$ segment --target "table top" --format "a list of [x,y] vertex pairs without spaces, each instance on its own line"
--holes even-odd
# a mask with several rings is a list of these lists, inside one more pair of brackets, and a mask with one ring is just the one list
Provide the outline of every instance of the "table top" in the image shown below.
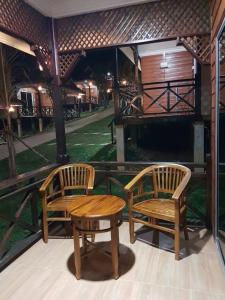
[[116,196],[112,195],[90,195],[86,196],[76,196],[76,199],[71,203],[67,209],[67,210],[71,215],[71,217],[83,218],[98,218],[110,216],[114,215],[118,213],[124,208],[126,204],[124,200]]

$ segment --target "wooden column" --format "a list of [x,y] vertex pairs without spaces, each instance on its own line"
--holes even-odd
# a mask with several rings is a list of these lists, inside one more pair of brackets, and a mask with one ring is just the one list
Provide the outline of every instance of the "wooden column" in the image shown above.
[[139,58],[138,49],[137,45],[136,45],[132,47],[134,57],[135,67],[135,75],[134,73],[135,82],[138,88],[138,92],[141,93],[141,82],[139,74]]
[[118,120],[120,119],[120,111],[119,94],[119,74],[118,57],[118,50],[116,47],[115,52],[115,59],[114,76],[114,80],[113,85],[114,83],[113,90],[113,95],[114,107],[114,111],[115,119]]
[[195,86],[196,84],[195,93],[195,106],[196,118],[198,121],[201,117],[201,67],[200,63],[197,62],[197,71],[195,77]]
[[[198,164],[203,164],[204,162],[204,122],[200,121],[198,121],[193,124],[194,128],[194,163]],[[195,171],[197,172],[201,172],[204,170],[201,168],[195,168]]]
[[116,125],[116,138],[117,156],[117,161],[120,162],[125,162],[125,130],[124,125]]
[[61,83],[59,70],[58,55],[57,44],[56,39],[54,19],[51,19],[51,52],[52,50],[51,57],[51,75],[53,79],[51,85],[51,89],[53,101],[54,116],[56,136],[57,154],[57,162],[63,164],[69,162],[69,157],[67,153],[66,144],[65,125],[63,111],[63,102],[62,98],[61,87],[60,89]]

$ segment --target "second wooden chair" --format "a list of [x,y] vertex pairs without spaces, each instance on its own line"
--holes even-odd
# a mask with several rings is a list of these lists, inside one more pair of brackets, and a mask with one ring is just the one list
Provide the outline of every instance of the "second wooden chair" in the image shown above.
[[[164,231],[175,236],[175,257],[177,261],[179,259],[180,239],[180,224],[183,224],[185,237],[188,240],[188,234],[185,219],[186,208],[185,189],[191,176],[191,172],[187,167],[175,164],[162,164],[160,165],[154,165],[144,169],[129,183],[125,186],[125,190],[128,194],[129,216],[130,240],[133,244],[135,240],[134,229],[134,222],[140,223],[156,230]],[[159,221],[167,222],[174,225],[174,227],[162,225]],[[144,186],[144,178],[147,174],[153,180],[150,180],[148,176],[148,182]],[[169,196],[167,198],[165,194]]]

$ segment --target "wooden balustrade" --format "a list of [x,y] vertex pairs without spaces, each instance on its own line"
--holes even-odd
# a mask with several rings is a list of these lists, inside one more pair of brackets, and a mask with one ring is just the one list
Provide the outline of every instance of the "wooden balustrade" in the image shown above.
[[[40,237],[39,216],[38,209],[38,188],[50,171],[58,165],[54,164],[52,165],[46,166],[34,171],[19,175],[14,178],[8,179],[0,182],[0,202],[1,206],[0,215],[1,224],[0,253],[0,270],[4,267]],[[16,243],[15,247],[7,246],[16,230],[19,236],[24,236],[26,237]],[[26,219],[24,216],[25,213]]]
[[194,78],[185,79],[177,80],[143,83],[142,86],[142,93],[138,92],[137,86],[135,90],[135,85],[120,86],[120,114],[123,116],[141,116],[145,115],[178,114],[176,115],[192,114],[196,113],[197,103],[201,99],[196,99],[196,84]]

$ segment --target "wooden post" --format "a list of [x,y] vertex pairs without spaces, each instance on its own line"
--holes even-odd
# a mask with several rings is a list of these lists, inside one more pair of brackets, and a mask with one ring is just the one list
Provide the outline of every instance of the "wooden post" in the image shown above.
[[3,53],[3,46],[0,42],[0,69],[2,73],[1,76],[3,83],[3,90],[5,101],[5,112],[7,124],[6,133],[7,144],[8,148],[9,156],[8,160],[9,168],[9,176],[12,177],[16,176],[16,169],[15,150],[12,131],[11,117],[9,111],[10,101],[8,92],[7,87],[5,73],[5,63]]
[[138,49],[137,45],[136,45],[132,47],[134,59],[135,65],[135,82],[137,86],[138,90],[138,93],[141,93],[142,89],[141,82],[139,75],[139,58]]
[[167,112],[170,112],[170,82],[167,82]]
[[197,63],[197,71],[195,77],[195,106],[196,118],[197,120],[201,118],[201,67],[200,63]]
[[92,112],[92,108],[91,97],[91,92],[90,83],[88,84],[89,90],[89,112]]
[[115,52],[115,60],[114,77],[113,95],[114,105],[114,113],[116,121],[119,119],[120,119],[120,114],[119,91],[119,75],[118,58],[118,50],[116,47]]
[[17,133],[19,138],[23,137],[22,136],[22,123],[20,118],[18,118],[16,119],[17,123]]
[[51,87],[53,102],[54,113],[55,127],[56,134],[57,156],[57,162],[63,164],[69,162],[69,157],[67,153],[66,144],[65,125],[63,111],[63,105],[61,89],[60,87],[61,83],[59,70],[58,59],[58,55],[56,39],[54,19],[51,19],[51,51],[52,49],[51,58],[51,75],[53,79],[52,82]]

